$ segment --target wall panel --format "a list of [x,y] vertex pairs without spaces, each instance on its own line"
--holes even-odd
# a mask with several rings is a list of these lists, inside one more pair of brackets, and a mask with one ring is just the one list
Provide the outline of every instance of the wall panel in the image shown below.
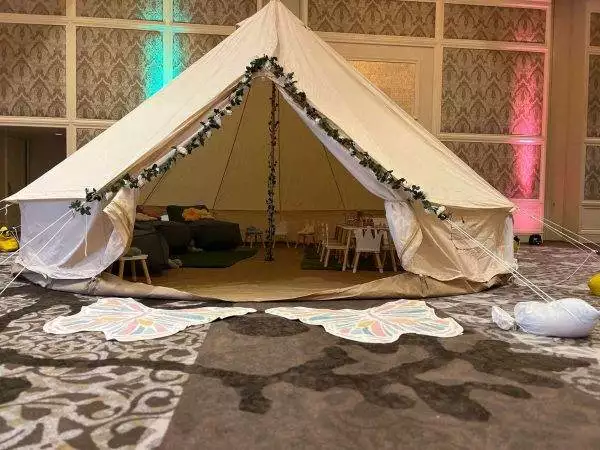
[[600,137],[600,55],[589,55],[588,88],[587,117],[587,137]]
[[541,9],[511,8],[458,4],[446,4],[444,11],[444,37],[454,39],[539,43],[545,43],[546,25],[546,11]]
[[539,53],[459,48],[445,48],[443,56],[443,70],[441,131],[452,133],[493,134],[537,136],[541,134],[544,108],[544,55]]
[[0,0],[0,13],[16,13],[27,14],[50,15],[66,15],[66,0]]
[[586,151],[585,167],[584,190],[584,200],[600,200],[600,146],[587,146]]
[[173,0],[173,17],[175,22],[194,23],[210,25],[228,25],[232,26],[250,16],[257,11],[257,5],[256,0]]
[[591,13],[590,18],[590,35],[589,37],[590,45],[595,46],[600,46],[600,11],[595,13]]
[[175,77],[179,74],[193,63],[199,59],[210,50],[221,42],[227,36],[189,33],[175,33],[173,39],[173,70]]
[[77,29],[77,118],[118,120],[159,89],[163,82],[162,35],[158,32],[104,28],[96,28],[86,27]]
[[357,69],[369,80],[411,115],[415,114],[417,107],[416,103],[417,101],[417,67],[416,63],[400,62],[370,61],[355,61],[351,64]]
[[157,21],[163,20],[163,0],[76,0],[76,11],[79,16],[105,18],[134,19]]
[[376,0],[367,1],[361,0],[308,0],[308,23],[311,28],[316,31],[365,34],[401,36],[434,37],[435,33],[435,3],[427,2]]
[[60,26],[17,24],[0,24],[0,115],[13,116],[48,117],[62,117],[66,116],[65,45],[65,28]]
[[77,149],[82,147],[93,139],[101,134],[101,133],[106,130],[97,128],[77,128],[76,133],[76,145]]
[[472,142],[443,142],[451,150],[487,181],[507,197],[515,199],[538,199],[540,194],[541,150],[540,145]]

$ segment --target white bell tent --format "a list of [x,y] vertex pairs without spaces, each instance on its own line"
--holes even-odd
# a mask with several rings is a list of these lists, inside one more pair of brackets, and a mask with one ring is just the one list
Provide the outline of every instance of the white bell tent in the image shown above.
[[[509,271],[513,263],[512,204],[392,101],[384,95],[277,0],[273,0],[253,16],[240,23],[236,31],[151,98],[33,183],[5,200],[20,205],[23,246],[17,259],[26,269],[52,279],[79,280],[96,277],[126,251],[131,241],[137,202],[157,205],[202,203],[215,210],[264,213],[268,170],[270,97],[275,84],[280,101],[275,202],[277,212],[295,212],[300,216],[316,211],[385,210],[393,239],[404,270],[414,275],[449,283],[458,280],[483,284]],[[388,289],[403,294],[399,276],[389,277]],[[361,295],[376,295],[363,287]],[[485,252],[473,239],[490,250]]]

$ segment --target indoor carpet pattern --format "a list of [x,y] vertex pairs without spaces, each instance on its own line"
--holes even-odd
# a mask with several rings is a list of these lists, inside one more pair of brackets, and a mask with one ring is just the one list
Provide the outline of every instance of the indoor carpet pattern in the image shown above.
[[[58,315],[77,311],[91,299],[48,291],[22,283],[0,301],[0,448],[57,448],[147,448],[266,449],[527,448],[597,448],[600,437],[600,329],[583,341],[552,339],[499,330],[490,321],[490,305],[498,305],[511,312],[515,302],[534,299],[527,288],[513,285],[478,294],[427,300],[439,316],[452,316],[465,328],[465,334],[448,340],[407,334],[392,344],[361,344],[326,334],[321,328],[260,313],[191,328],[170,338],[123,344],[104,341],[100,335],[90,333],[66,337],[43,334],[43,322]],[[523,273],[545,285],[567,278],[586,257],[575,249],[556,247],[522,248],[519,257]],[[578,296],[598,305],[597,299],[588,296],[585,284],[590,268],[549,291],[558,296]],[[385,303],[381,301],[337,301],[318,303],[323,308],[366,308]],[[286,305],[282,303],[253,304],[247,306],[263,309]],[[180,308],[190,304],[172,303],[167,307]]]

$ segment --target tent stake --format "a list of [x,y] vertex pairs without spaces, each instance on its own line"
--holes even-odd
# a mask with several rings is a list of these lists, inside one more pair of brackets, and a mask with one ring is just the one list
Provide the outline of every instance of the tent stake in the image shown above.
[[279,124],[278,115],[279,103],[275,83],[272,83],[271,102],[271,112],[269,125],[270,141],[270,149],[268,161],[269,170],[268,181],[268,187],[266,203],[267,211],[267,224],[268,222],[266,237],[265,261],[274,261],[273,252],[275,232],[275,222],[274,218],[275,210],[275,189],[277,181],[276,172],[277,161],[275,156],[278,143],[277,137]]

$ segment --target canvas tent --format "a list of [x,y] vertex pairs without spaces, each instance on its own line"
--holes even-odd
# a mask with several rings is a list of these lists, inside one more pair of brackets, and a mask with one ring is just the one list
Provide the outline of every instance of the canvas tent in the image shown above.
[[[18,261],[29,270],[53,279],[80,280],[97,276],[126,250],[130,242],[138,194],[137,189],[122,188],[115,196],[100,202],[89,202],[91,216],[74,213],[68,207],[75,200],[84,200],[86,187],[101,190],[126,174],[136,174],[174,153],[172,149],[193,137],[213,110],[228,101],[250,62],[263,55],[275,56],[286,72],[293,72],[298,88],[305,93],[310,105],[374,160],[395,175],[421,187],[430,202],[452,212],[453,221],[443,221],[423,208],[423,203],[410,199],[410,195],[381,181],[326,131],[293,99],[277,77],[262,71],[243,101],[203,147],[175,165],[154,198],[161,203],[193,200],[224,209],[264,208],[265,155],[268,136],[266,125],[269,85],[275,81],[281,100],[281,161],[277,201],[279,209],[375,209],[383,205],[403,268],[410,273],[449,283],[459,280],[487,284],[514,264],[512,249],[512,204],[385,95],[378,90],[277,0],[272,1],[256,14],[239,24],[238,29],[164,88],[118,122],[40,178],[5,200],[20,205],[23,247]],[[500,257],[492,258],[454,228],[457,223],[478,241]],[[402,295],[401,286],[390,277],[388,287]]]

